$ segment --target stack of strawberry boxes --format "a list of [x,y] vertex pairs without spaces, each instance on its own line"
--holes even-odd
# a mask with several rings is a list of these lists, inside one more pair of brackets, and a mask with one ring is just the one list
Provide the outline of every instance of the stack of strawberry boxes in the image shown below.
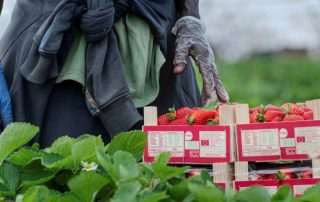
[[300,195],[309,187],[320,182],[320,163],[319,159],[320,155],[320,141],[319,100],[313,100],[305,103],[295,104],[289,103],[285,104],[280,107],[274,106],[265,106],[253,108],[235,108],[236,124],[237,161],[235,163],[235,176],[234,187],[238,190],[255,185],[260,185],[265,187],[272,193],[276,192],[279,187],[285,184],[290,186],[295,195]]
[[[147,144],[144,155],[144,162],[150,162],[154,161],[154,158],[162,152],[171,152],[171,158],[169,162],[172,164],[184,164],[191,165],[194,167],[201,166],[199,167],[213,168],[217,167],[217,170],[223,170],[225,177],[220,180],[214,177],[215,181],[219,186],[224,187],[231,185],[233,172],[226,173],[226,170],[222,168],[235,160],[233,126],[228,124],[220,125],[224,118],[218,115],[222,111],[218,109],[206,110],[198,108],[182,108],[177,110],[169,109],[169,112],[163,115],[157,116],[157,109],[154,107],[146,107],[144,110],[144,115],[145,119],[144,130],[148,136]],[[189,174],[193,175],[199,172],[199,169],[191,169]],[[222,112],[224,117],[228,114],[233,117],[233,111]],[[227,181],[223,180],[226,178],[231,178]]]
[[158,116],[156,107],[146,107],[144,113],[145,120],[144,129],[148,136],[147,146],[144,155],[144,162],[152,162],[157,155],[163,152],[171,152],[170,163],[190,165],[196,169],[190,170],[190,176],[201,172],[199,166],[212,173],[214,182],[222,187],[231,186],[238,190],[257,185],[265,186],[270,192],[274,192],[283,184],[289,185],[295,195],[300,195],[307,188],[320,181],[320,134],[320,100],[315,100],[304,103],[297,104],[287,103],[280,107],[272,106],[262,106],[249,109],[247,104],[220,105],[215,109],[207,110],[196,108],[192,109],[186,108],[176,109],[170,109],[168,113]]

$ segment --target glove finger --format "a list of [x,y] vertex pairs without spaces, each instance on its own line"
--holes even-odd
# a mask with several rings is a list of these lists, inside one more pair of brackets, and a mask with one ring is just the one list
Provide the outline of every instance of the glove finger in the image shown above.
[[174,73],[177,74],[182,73],[184,70],[187,63],[187,61],[189,54],[189,50],[191,46],[191,43],[189,39],[185,37],[177,36],[176,45],[175,55],[173,63],[174,65]]
[[228,93],[224,87],[221,81],[218,76],[216,65],[213,63],[212,62],[212,67],[214,70],[213,77],[214,77],[216,93],[218,97],[219,100],[223,103],[227,103],[229,101],[229,97]]

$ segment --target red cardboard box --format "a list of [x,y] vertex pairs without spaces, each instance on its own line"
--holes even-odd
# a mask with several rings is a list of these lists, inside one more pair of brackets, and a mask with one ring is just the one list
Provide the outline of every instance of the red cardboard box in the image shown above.
[[171,154],[170,163],[183,164],[207,164],[225,162],[227,163],[232,161],[231,153],[230,130],[230,126],[144,126],[144,130],[147,134],[147,145],[144,154],[144,162],[153,162],[156,156],[163,152],[170,152]]
[[293,194],[296,196],[301,196],[304,192],[304,191],[318,183],[320,183],[320,178],[316,178],[312,179],[294,179],[278,181],[279,180],[267,180],[247,181],[235,181],[234,184],[234,189],[238,191],[249,187],[256,186],[262,186],[268,190],[270,194],[275,194],[280,187],[284,185],[289,185],[291,189]]
[[305,160],[315,158],[319,158],[320,154],[320,120],[313,120],[311,121],[288,122],[272,123],[246,124],[240,124],[236,126],[237,149],[238,155],[238,161],[267,161],[290,160]]

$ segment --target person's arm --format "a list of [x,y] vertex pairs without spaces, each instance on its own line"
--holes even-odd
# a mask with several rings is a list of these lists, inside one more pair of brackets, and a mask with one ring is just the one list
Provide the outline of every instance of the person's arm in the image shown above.
[[179,74],[183,72],[186,66],[189,56],[191,56],[195,61],[203,78],[203,88],[201,98],[202,105],[207,105],[218,98],[222,102],[228,102],[229,98],[228,94],[219,78],[217,68],[214,62],[214,55],[209,42],[206,37],[205,34],[206,29],[204,23],[200,20],[199,9],[199,0],[177,0],[176,4],[180,17],[176,23],[172,31],[176,36],[176,48],[174,62],[174,73]]
[[178,9],[178,12],[180,17],[188,16],[192,16],[198,18],[200,18],[199,9],[199,0],[176,0],[176,4]]

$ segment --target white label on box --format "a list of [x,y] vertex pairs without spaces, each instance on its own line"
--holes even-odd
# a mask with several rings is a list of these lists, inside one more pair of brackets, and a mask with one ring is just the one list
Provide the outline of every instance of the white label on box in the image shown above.
[[199,141],[186,141],[185,144],[185,149],[188,150],[199,150]]
[[200,152],[200,157],[218,157],[225,158],[226,156],[227,149],[226,148],[226,141],[227,137],[226,135],[226,131],[201,131],[199,132]]
[[283,147],[295,147],[295,139],[293,138],[281,138],[280,141],[280,146]]
[[309,188],[315,185],[293,185],[293,194],[296,195],[301,195]]
[[279,136],[278,129],[261,129],[257,130],[243,130],[241,131],[242,151],[242,155],[246,157],[255,156],[276,156],[280,155],[281,150],[280,152]]
[[316,156],[320,154],[320,127],[296,127],[298,128],[294,128],[295,133],[296,149],[296,153],[299,154],[307,154],[311,156]]
[[169,152],[171,153],[171,157],[184,157],[184,132],[182,131],[149,131],[148,134],[148,155],[151,157],[155,157],[161,153],[164,152]]

